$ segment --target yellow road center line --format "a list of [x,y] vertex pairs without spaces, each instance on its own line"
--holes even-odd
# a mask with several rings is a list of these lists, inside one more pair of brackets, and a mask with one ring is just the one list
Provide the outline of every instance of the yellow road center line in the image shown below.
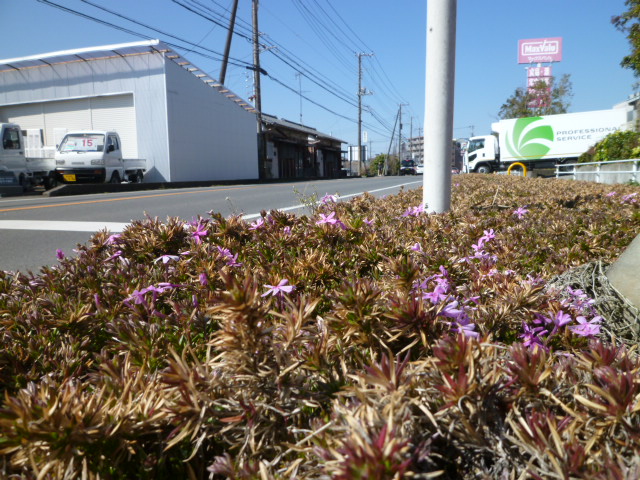
[[115,198],[95,200],[89,200],[56,204],[39,205],[31,206],[16,207],[0,209],[0,212],[7,212],[25,210],[71,206],[87,204],[114,202],[158,197],[206,193],[215,192],[219,192],[243,189],[252,189],[258,187],[247,186],[245,187],[236,187],[216,189],[209,189],[200,191],[178,192],[137,196],[129,197]]

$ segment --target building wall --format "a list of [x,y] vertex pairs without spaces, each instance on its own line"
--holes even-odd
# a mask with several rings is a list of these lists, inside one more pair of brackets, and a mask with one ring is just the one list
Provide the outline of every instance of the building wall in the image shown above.
[[[0,114],[3,106],[11,105],[37,109],[41,103],[65,100],[73,100],[119,94],[132,94],[135,109],[137,137],[137,155],[147,160],[148,173],[145,177],[146,181],[170,181],[169,156],[167,146],[167,115],[164,74],[165,61],[161,54],[145,54],[81,62],[74,62],[0,73]],[[77,125],[66,125],[67,130],[87,128],[86,123],[79,120]],[[44,129],[44,125],[37,127],[32,125],[28,128],[40,128]]]
[[256,179],[259,175],[258,166],[257,135],[257,123],[256,115],[247,111],[173,62],[166,62],[167,111],[169,124],[168,136],[171,159],[171,180],[176,181],[197,179],[202,180]]

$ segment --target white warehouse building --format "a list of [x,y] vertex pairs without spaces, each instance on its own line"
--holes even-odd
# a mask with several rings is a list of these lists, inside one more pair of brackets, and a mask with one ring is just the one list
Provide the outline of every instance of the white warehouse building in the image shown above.
[[258,179],[257,122],[254,108],[198,69],[168,46],[157,40],[65,51],[0,61],[0,122],[18,123],[23,130],[39,128],[44,146],[55,147],[66,131],[82,129],[116,130],[121,138],[124,158],[144,158],[147,162],[146,182],[166,182],[220,180],[245,180]]

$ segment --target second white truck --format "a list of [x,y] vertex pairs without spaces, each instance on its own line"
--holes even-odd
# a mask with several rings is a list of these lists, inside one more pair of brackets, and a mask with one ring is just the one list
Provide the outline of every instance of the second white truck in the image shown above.
[[465,170],[469,172],[486,173],[507,169],[512,163],[519,162],[529,168],[550,168],[559,163],[576,160],[582,154],[610,133],[625,129],[628,121],[626,108],[615,108],[608,110],[593,111],[502,120],[492,124],[493,135],[476,136],[469,139],[469,146],[464,158]]
[[55,155],[55,175],[58,180],[64,183],[120,183],[124,181],[139,183],[143,181],[143,177],[146,170],[146,161],[142,159],[123,159],[120,138],[116,131],[93,131],[71,131],[66,134],[57,149]]

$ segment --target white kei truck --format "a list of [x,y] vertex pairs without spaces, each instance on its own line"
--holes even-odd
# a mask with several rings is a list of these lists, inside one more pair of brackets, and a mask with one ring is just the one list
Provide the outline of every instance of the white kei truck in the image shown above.
[[142,182],[146,168],[146,161],[142,159],[122,159],[121,144],[117,131],[74,131],[66,134],[57,148],[42,146],[42,131],[38,129],[23,130],[17,123],[0,123],[0,184],[9,185],[20,185],[26,190],[33,186],[43,185],[46,190],[55,187],[59,182],[70,183],[118,183],[125,181],[138,183]]
[[626,108],[615,108],[607,110],[592,111],[501,120],[492,124],[493,135],[475,136],[469,139],[469,145],[464,157],[465,172],[486,173],[507,170],[509,166],[517,162],[524,164],[528,170],[550,168],[560,164],[573,161],[609,134],[627,128],[628,121]]
[[125,180],[134,183],[141,183],[146,169],[146,159],[126,159],[122,157],[121,142],[118,133],[114,131],[92,130],[68,131],[55,152],[55,176],[57,180],[66,183],[120,183]]

